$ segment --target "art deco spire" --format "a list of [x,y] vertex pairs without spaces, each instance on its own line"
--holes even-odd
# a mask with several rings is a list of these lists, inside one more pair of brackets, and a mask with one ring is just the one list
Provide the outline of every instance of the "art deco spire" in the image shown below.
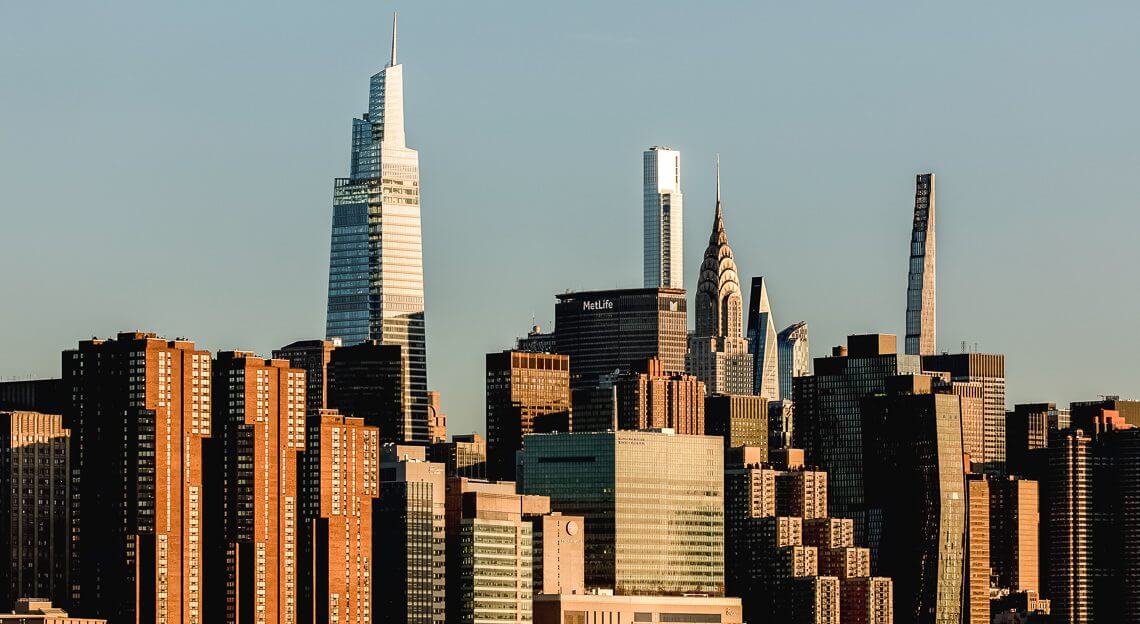
[[717,161],[715,214],[712,231],[699,274],[696,297],[696,336],[743,338],[743,319],[742,300],[737,269],[728,240],[724,223],[720,189],[719,155]]

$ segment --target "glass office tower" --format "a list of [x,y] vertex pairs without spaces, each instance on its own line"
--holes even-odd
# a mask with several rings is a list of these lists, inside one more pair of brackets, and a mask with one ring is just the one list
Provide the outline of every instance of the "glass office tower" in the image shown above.
[[680,152],[666,147],[654,146],[643,153],[644,287],[649,288],[684,288],[682,259],[683,255],[683,197],[680,185]]
[[551,510],[586,518],[585,577],[587,587],[613,588],[616,594],[651,595],[678,595],[693,592],[718,596],[724,595],[723,477],[723,439],[713,436],[676,435],[667,430],[534,434],[523,438],[523,492],[550,497]]
[[406,441],[428,442],[427,414],[428,410],[418,152],[405,146],[402,66],[396,62],[396,27],[394,19],[390,65],[371,77],[368,112],[352,122],[351,176],[335,180],[326,333],[328,339],[340,337],[347,346],[371,339],[402,347],[405,371],[404,402],[411,421],[424,424],[413,429]]

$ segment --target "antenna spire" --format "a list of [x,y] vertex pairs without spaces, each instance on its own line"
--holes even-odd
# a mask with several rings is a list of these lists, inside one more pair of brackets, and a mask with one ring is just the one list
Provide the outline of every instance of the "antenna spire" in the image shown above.
[[394,10],[393,16],[392,29],[391,53],[390,66],[394,67],[397,63],[397,14]]
[[720,163],[719,152],[716,156],[716,211],[719,215],[721,211],[721,195],[720,172]]

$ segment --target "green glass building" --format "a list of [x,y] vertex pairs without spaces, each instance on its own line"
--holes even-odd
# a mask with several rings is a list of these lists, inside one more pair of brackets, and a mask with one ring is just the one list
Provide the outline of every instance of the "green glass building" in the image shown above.
[[534,434],[523,437],[522,491],[550,497],[552,511],[585,517],[585,578],[587,587],[611,588],[619,595],[676,595],[697,592],[719,597],[724,594],[723,445],[720,437],[676,435],[667,430]]

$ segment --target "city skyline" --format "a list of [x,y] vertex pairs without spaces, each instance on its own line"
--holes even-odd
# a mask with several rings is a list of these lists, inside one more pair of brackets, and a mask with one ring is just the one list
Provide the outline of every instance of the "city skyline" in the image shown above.
[[[863,175],[869,179],[847,197],[854,205],[811,210],[812,223],[826,217],[850,226],[850,219],[860,219],[884,230],[879,236],[860,240],[869,249],[859,249],[835,231],[818,224],[819,230],[800,234],[801,252],[827,257],[836,248],[855,254],[840,267],[814,268],[814,280],[775,253],[760,255],[754,251],[776,244],[776,238],[795,230],[796,214],[814,202],[775,171],[754,188],[735,183],[725,199],[732,207],[733,241],[742,275],[767,275],[779,294],[775,314],[782,319],[804,318],[813,326],[813,356],[823,355],[847,333],[878,331],[904,335],[900,290],[910,210],[909,175],[932,169],[943,179],[939,189],[948,218],[942,219],[941,332],[944,341],[937,349],[955,352],[961,339],[986,351],[1006,353],[1010,358],[1010,405],[1028,398],[1065,403],[1103,393],[1129,394],[1136,367],[1122,359],[1100,358],[1118,364],[1097,378],[1080,374],[1077,365],[1041,366],[1037,342],[1049,343],[1042,329],[1052,317],[1042,306],[1022,306],[1025,317],[1012,320],[998,309],[976,311],[975,300],[993,301],[992,288],[1010,289],[1004,297],[1023,303],[1034,295],[1033,287],[1063,279],[1076,288],[1074,302],[1063,307],[1087,325],[1091,319],[1103,319],[1111,327],[1123,327],[1123,340],[1070,349],[1057,357],[1069,360],[1128,351],[1132,339],[1117,312],[1079,303],[1096,286],[1124,283],[1125,271],[1116,279],[1111,269],[1131,265],[1131,249],[1117,248],[1115,261],[1099,267],[1110,275],[1108,283],[1074,281],[1087,261],[1079,252],[1061,254],[1068,260],[1062,271],[1049,275],[1050,257],[1036,257],[1033,265],[1020,265],[1015,251],[996,246],[997,235],[973,229],[1005,231],[1018,211],[995,213],[991,222],[981,219],[998,199],[979,201],[988,190],[985,174],[944,150],[927,149],[924,156],[907,153],[908,160],[856,167],[844,176]],[[174,260],[140,243],[154,267],[126,263],[103,247],[77,247],[92,258],[90,263],[66,262],[76,252],[47,245],[60,258],[45,261],[24,243],[3,238],[4,258],[9,267],[35,263],[30,280],[52,282],[55,292],[42,291],[25,276],[7,273],[15,291],[30,296],[5,308],[1,344],[13,355],[0,362],[0,376],[58,376],[58,358],[27,345],[23,334],[38,335],[59,349],[93,333],[104,338],[133,328],[171,336],[192,335],[208,350],[249,349],[264,355],[289,341],[322,337],[323,311],[291,312],[285,301],[306,300],[297,308],[308,309],[320,298],[321,280],[311,278],[328,267],[319,258],[327,253],[327,181],[343,164],[343,127],[328,138],[337,153],[321,151],[323,166],[302,181],[295,174],[277,179],[286,196],[303,187],[302,197],[323,192],[324,202],[290,202],[290,215],[307,213],[303,220],[286,219],[268,226],[243,219],[259,216],[261,207],[250,204],[249,216],[236,215],[235,233],[261,243],[258,255],[282,259],[296,290],[282,287],[274,278],[248,287],[250,292],[231,293],[230,278],[243,287],[263,276],[261,265],[253,261],[217,270],[213,260]],[[486,283],[485,299],[494,301],[493,307],[454,279],[479,282],[461,258],[444,254],[432,261],[432,252],[457,242],[455,228],[467,223],[462,217],[451,227],[443,223],[468,210],[444,189],[425,206],[425,236],[429,299],[428,314],[432,328],[428,341],[433,363],[433,388],[443,392],[443,406],[451,415],[453,432],[480,430],[482,379],[478,363],[485,353],[509,344],[512,337],[524,335],[531,315],[548,323],[553,317],[554,295],[569,287],[580,290],[638,285],[638,184],[636,154],[647,145],[667,143],[685,152],[689,163],[708,162],[714,150],[724,151],[738,173],[726,172],[728,179],[743,180],[756,161],[736,160],[747,153],[737,137],[719,128],[698,139],[701,126],[675,131],[675,140],[662,120],[654,119],[638,131],[658,135],[653,137],[623,135],[606,141],[607,150],[616,142],[621,148],[593,163],[576,165],[587,178],[605,172],[610,162],[626,161],[603,187],[619,190],[591,216],[614,215],[624,225],[599,242],[572,227],[557,230],[560,236],[540,236],[540,249],[553,245],[553,263],[538,262],[502,277],[514,288],[524,281],[535,284],[517,292]],[[414,142],[427,153],[454,140],[431,135],[433,116],[438,121],[441,95],[458,88],[433,84],[432,71],[441,72],[440,58],[429,49],[449,31],[425,15],[413,12],[410,41],[415,52],[403,59],[424,58],[409,70],[409,82],[426,81],[428,88],[409,103],[408,116],[415,120]],[[360,77],[380,65],[386,53],[386,12],[371,8],[376,36],[358,49],[369,53],[342,70],[348,78],[336,84],[335,111],[350,111],[359,94]],[[827,313],[818,298],[838,281],[848,281],[875,301],[857,301],[841,314]],[[229,215],[203,207],[195,219],[207,224],[208,237],[198,239],[207,248],[230,248]],[[446,156],[425,156],[424,173],[439,186],[462,186],[472,174],[453,175]],[[107,223],[117,223],[114,212],[84,229],[86,216],[58,228],[61,246],[82,230],[94,240],[108,240]],[[181,230],[194,231],[195,226],[139,212],[141,224],[176,242]],[[1057,223],[1043,223],[1045,242],[1082,248],[1077,237],[1064,230],[1065,216],[1053,214]],[[707,198],[712,178],[699,167],[689,171],[683,184],[691,196]],[[1112,226],[1111,215],[1095,212],[1102,249],[1126,227]],[[1025,211],[1035,206],[1028,198],[1042,191],[1025,187],[1029,179],[1047,184],[1023,173],[1019,184],[1002,175],[999,184],[1017,186]],[[506,246],[518,238],[506,230],[473,250],[495,259],[491,246]],[[177,293],[160,288],[144,300],[130,293],[154,286],[159,277],[180,282]],[[701,246],[707,227],[704,218],[689,219],[690,235],[685,237]],[[978,268],[997,254],[1013,266],[989,276]],[[202,144],[166,162],[177,167],[201,158]],[[558,269],[557,264],[573,264],[585,255],[596,256],[608,272],[601,272],[596,264]],[[4,205],[35,205],[21,200],[29,191],[19,183]],[[303,253],[289,259],[282,250],[311,245],[318,261]],[[275,143],[245,154],[250,157],[274,159]],[[481,312],[474,333],[470,323],[458,323],[472,306]],[[86,302],[82,316],[72,310],[61,317],[55,306]],[[793,201],[780,202],[762,186],[781,186]],[[14,216],[12,232],[43,217]],[[791,159],[800,174],[815,170],[803,157]],[[836,192],[850,188],[852,177],[833,177]],[[196,171],[195,184],[211,186],[210,171]],[[328,123],[312,120],[324,112],[297,117],[300,125]],[[593,151],[563,148],[575,161]],[[270,207],[282,191],[276,190],[258,203]],[[521,205],[535,205],[528,198],[542,196],[527,188]],[[93,199],[101,201],[108,187],[95,185]],[[1056,383],[1052,368],[1074,378]],[[692,282],[696,266],[691,260],[684,269]],[[564,182],[573,177],[563,172],[547,180]],[[272,314],[266,311],[266,301],[281,301]],[[3,148],[4,163],[20,156]],[[169,312],[170,303],[184,305],[186,311]],[[190,196],[206,202],[200,191],[190,190]],[[115,274],[114,282],[92,271]],[[195,122],[210,127],[208,118],[196,117]],[[1124,293],[1123,309],[1128,309],[1131,295]],[[690,246],[685,257],[700,258]],[[22,165],[11,168],[14,176],[24,170]],[[218,279],[220,285],[210,284],[206,274]],[[1127,170],[1130,161],[1122,158],[1120,166]],[[486,313],[498,309],[501,320]],[[314,221],[324,222],[318,228],[307,228]],[[23,38],[13,45],[32,45]],[[1092,180],[1111,174],[1099,171]],[[245,298],[257,303],[248,309]],[[1058,229],[1049,239],[1050,225]],[[756,128],[772,128],[759,121]],[[202,80],[192,74],[186,80]]]

